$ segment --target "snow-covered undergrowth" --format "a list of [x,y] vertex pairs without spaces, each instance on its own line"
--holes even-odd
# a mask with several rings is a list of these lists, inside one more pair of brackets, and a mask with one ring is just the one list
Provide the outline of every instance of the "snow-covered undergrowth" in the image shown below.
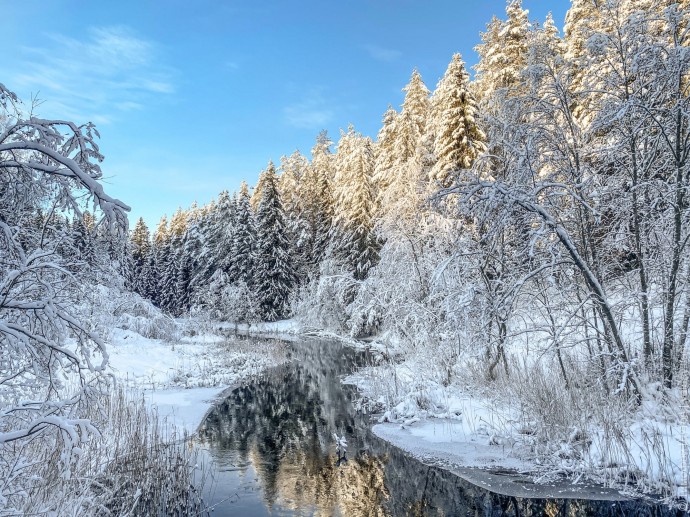
[[[88,291],[74,311],[105,341],[109,364],[102,382],[94,386],[89,397],[73,407],[69,416],[74,432],[44,433],[27,442],[9,441],[3,444],[0,456],[0,515],[50,514],[55,515],[168,515],[173,513],[194,514],[202,509],[200,490],[205,478],[190,439],[216,397],[229,386],[284,360],[284,347],[270,339],[233,339],[209,332],[212,326],[199,321],[172,319],[138,296],[113,286],[98,285]],[[66,378],[60,380],[68,385],[75,380]]]
[[[531,473],[540,481],[565,476],[574,481],[594,481],[619,488],[631,494],[658,493],[680,504],[687,495],[690,408],[678,392],[666,393],[664,401],[660,386],[652,384],[647,386],[645,399],[640,406],[585,384],[565,388],[556,367],[547,362],[520,367],[512,363],[511,374],[489,382],[475,363],[469,361],[455,365],[449,383],[448,372],[434,364],[433,355],[422,352],[382,359],[393,354],[389,348],[379,361],[347,378],[345,382],[357,385],[363,395],[359,403],[363,410],[381,414],[374,429],[378,435],[418,456],[456,466],[512,468]],[[570,370],[574,378],[587,379],[579,372]]]
[[[96,330],[105,337],[109,345],[108,350],[110,371],[120,384],[143,390],[156,390],[178,388],[225,388],[241,378],[253,375],[284,360],[283,347],[274,340],[234,338],[225,335],[224,326],[202,318],[173,319],[136,294],[102,286],[97,286],[93,300],[85,300],[85,307],[94,307],[96,299],[100,300],[97,311],[92,311],[89,320]],[[283,331],[291,325],[283,323],[281,328],[276,327],[275,331]]]
[[[118,389],[94,396],[92,403],[79,408],[78,418],[83,422],[82,433],[71,435],[65,433],[55,436],[55,440],[35,440],[20,446],[5,443],[0,460],[0,470],[11,475],[3,478],[3,486],[0,495],[0,515],[169,515],[177,511],[195,513],[201,509],[200,486],[193,486],[193,477],[198,468],[196,451],[184,445],[187,437],[157,415],[139,394]],[[71,450],[71,455],[59,454],[59,450]]]

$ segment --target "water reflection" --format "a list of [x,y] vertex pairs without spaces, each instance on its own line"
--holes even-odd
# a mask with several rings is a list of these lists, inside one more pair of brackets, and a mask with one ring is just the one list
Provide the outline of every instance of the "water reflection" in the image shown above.
[[[246,476],[251,466],[261,489],[261,496],[267,509],[278,514],[285,512],[321,515],[387,515],[383,505],[389,494],[384,483],[384,458],[375,457],[365,451],[363,442],[357,438],[351,402],[352,390],[341,385],[339,376],[361,363],[365,358],[349,349],[321,344],[317,346],[295,346],[291,363],[280,367],[236,390],[209,415],[200,433],[201,441],[206,444],[212,456],[227,464],[229,457],[241,476]],[[347,437],[350,452],[345,461],[339,460],[333,436],[336,432]]]
[[[486,491],[446,471],[424,465],[372,435],[365,418],[353,410],[354,389],[341,384],[340,377],[367,360],[364,354],[334,343],[305,342],[292,344],[290,363],[272,370],[245,386],[237,389],[210,413],[200,432],[200,441],[212,458],[217,472],[216,491],[207,497],[214,506],[214,515],[315,515],[319,516],[472,515],[659,515],[670,513],[631,502],[583,503],[565,500],[537,500],[503,496]],[[334,433],[347,439],[348,450],[345,462],[336,452]]]

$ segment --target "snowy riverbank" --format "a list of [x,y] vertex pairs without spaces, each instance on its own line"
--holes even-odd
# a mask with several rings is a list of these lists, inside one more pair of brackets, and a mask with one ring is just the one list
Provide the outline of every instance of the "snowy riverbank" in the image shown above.
[[[344,382],[357,386],[363,397],[360,403],[363,409],[381,415],[373,429],[375,434],[420,459],[451,469],[478,468],[499,470],[506,469],[528,474],[535,483],[547,483],[559,479],[575,486],[593,482],[620,489],[627,495],[647,493],[665,494],[669,500],[683,505],[682,498],[687,498],[687,447],[690,431],[683,415],[681,400],[677,401],[678,413],[672,414],[662,411],[663,406],[651,397],[616,426],[627,430],[613,439],[601,428],[544,429],[541,423],[505,391],[498,386],[492,392],[485,386],[472,385],[469,371],[466,386],[457,381],[445,386],[432,380],[422,364],[411,358],[396,363],[383,361],[378,365],[367,367],[346,378]],[[562,401],[552,400],[552,411],[557,412]],[[622,415],[610,415],[620,420]]]
[[119,382],[144,397],[148,405],[156,410],[159,416],[180,429],[190,433],[195,432],[211,406],[227,388],[284,360],[284,348],[273,341],[238,339],[207,332],[184,336],[177,342],[146,338],[130,330],[115,329],[111,331],[109,351],[111,371]]
[[[380,421],[372,428],[375,434],[416,457],[453,470],[466,468],[507,469],[528,473],[535,482],[548,482],[566,477],[574,488],[586,480],[620,487],[628,478],[637,477],[632,489],[628,487],[627,493],[661,492],[674,485],[673,497],[685,496],[683,457],[688,430],[680,416],[664,415],[653,400],[648,400],[626,421],[630,432],[621,437],[620,449],[612,452],[601,428],[574,429],[553,431],[537,428],[540,424],[502,389],[492,390],[473,384],[470,371],[464,385],[458,379],[447,385],[432,380],[427,366],[414,357],[397,361],[383,361],[354,373],[344,381],[356,385],[363,396],[363,409],[381,413]],[[110,364],[117,377],[128,386],[142,391],[148,405],[179,428],[191,433],[196,430],[210,407],[227,388],[284,360],[283,350],[268,339],[262,340],[259,335],[291,339],[306,332],[295,319],[249,326],[218,323],[203,326],[221,333],[237,330],[238,334],[255,336],[253,340],[227,337],[207,331],[184,337],[176,343],[144,338],[132,331],[114,330],[111,337]],[[374,343],[372,348],[390,355],[393,350]],[[309,336],[334,337],[309,330]],[[553,437],[545,442],[544,435]]]

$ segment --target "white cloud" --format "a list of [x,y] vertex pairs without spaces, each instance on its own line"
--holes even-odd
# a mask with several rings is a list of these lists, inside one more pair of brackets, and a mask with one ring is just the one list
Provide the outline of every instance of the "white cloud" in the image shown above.
[[12,63],[0,64],[0,73],[7,78],[9,88],[22,92],[31,92],[46,101],[39,110],[41,116],[68,118],[81,122],[87,119],[104,123],[116,118],[119,113],[141,108],[157,96],[174,93],[173,70],[159,63],[156,45],[152,42],[139,37],[126,27],[93,27],[88,30],[85,38],[79,39],[58,34],[49,35],[49,44],[43,47],[22,47],[17,53]]
[[402,56],[402,52],[394,49],[390,49],[381,47],[377,45],[370,44],[363,47],[369,54],[373,59],[380,61],[386,62],[390,62],[394,61],[398,59]]
[[326,101],[318,90],[314,90],[299,101],[283,108],[283,113],[288,124],[301,129],[322,129],[333,120],[335,114],[333,109]]

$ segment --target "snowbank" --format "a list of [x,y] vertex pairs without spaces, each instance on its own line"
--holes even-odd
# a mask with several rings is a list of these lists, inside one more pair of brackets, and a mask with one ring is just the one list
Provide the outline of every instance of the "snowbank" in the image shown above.
[[477,386],[463,386],[456,382],[446,385],[429,379],[415,360],[409,358],[397,363],[382,361],[379,365],[367,367],[346,378],[344,382],[356,385],[364,397],[359,403],[362,409],[380,416],[373,430],[375,434],[416,457],[454,470],[472,468],[512,470],[527,474],[537,483],[568,479],[567,483],[587,482],[625,489],[626,493],[661,493],[671,501],[686,497],[687,470],[683,467],[687,462],[687,447],[690,431],[682,411],[673,414],[663,410],[663,406],[682,407],[682,401],[667,401],[665,405],[649,396],[640,408],[625,415],[611,413],[611,426],[605,427],[583,414],[583,420],[587,426],[557,429],[537,420],[517,399],[506,399],[506,393],[483,391]]
[[157,339],[146,338],[133,331],[116,328],[111,331],[109,351],[111,371],[119,382],[134,390],[141,391],[147,403],[158,412],[159,416],[185,432],[194,433],[213,404],[228,387],[284,360],[283,347],[273,342],[257,340],[238,340],[207,333],[183,338],[179,343],[172,343]]

